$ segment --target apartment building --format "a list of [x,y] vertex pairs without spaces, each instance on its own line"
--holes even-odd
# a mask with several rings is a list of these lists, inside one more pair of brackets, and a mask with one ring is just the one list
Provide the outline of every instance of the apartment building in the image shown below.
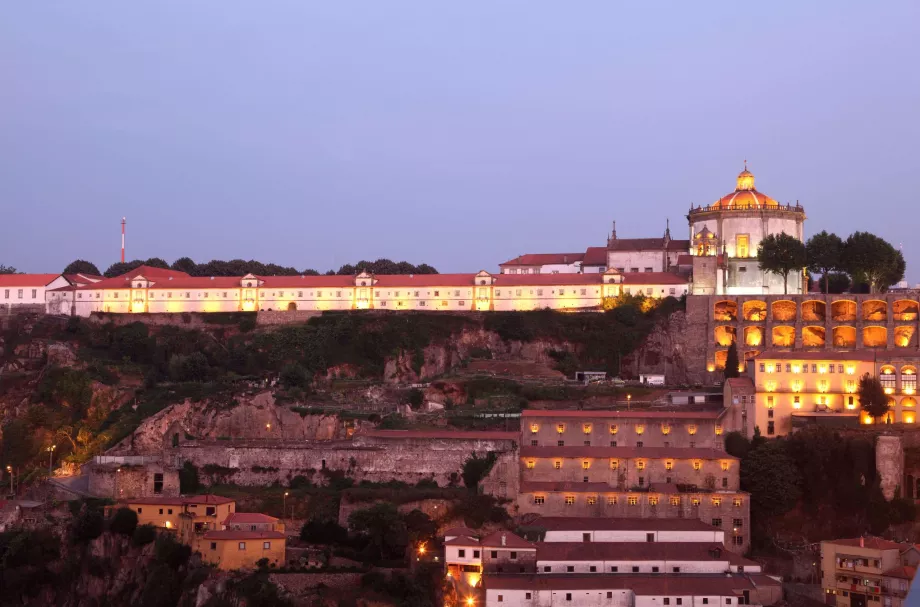
[[914,544],[900,543],[873,537],[848,538],[821,542],[821,560],[822,580],[827,604],[839,607],[901,607],[906,604],[906,598],[920,561],[920,551]]

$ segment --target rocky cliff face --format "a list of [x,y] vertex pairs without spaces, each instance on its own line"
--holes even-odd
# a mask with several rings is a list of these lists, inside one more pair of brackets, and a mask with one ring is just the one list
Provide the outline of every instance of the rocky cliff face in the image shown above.
[[623,358],[623,370],[636,379],[642,373],[665,374],[667,384],[695,384],[705,380],[705,356],[706,344],[697,341],[689,330],[686,312],[675,312],[666,319],[658,323],[639,348],[630,355]]

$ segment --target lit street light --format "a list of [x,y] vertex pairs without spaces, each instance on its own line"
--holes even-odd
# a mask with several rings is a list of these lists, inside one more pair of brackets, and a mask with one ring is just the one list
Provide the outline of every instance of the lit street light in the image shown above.
[[53,469],[52,465],[53,459],[53,453],[56,448],[55,443],[47,448],[49,455],[49,477],[53,475]]
[[14,477],[12,467],[13,466],[8,465],[7,464],[6,469],[10,476],[10,494],[14,496],[14,485],[13,487]]
[[[285,491],[283,495],[283,510],[282,521],[284,517],[285,519],[286,513],[286,498],[288,497],[289,493],[290,492]],[[293,519],[293,512],[291,518]]]

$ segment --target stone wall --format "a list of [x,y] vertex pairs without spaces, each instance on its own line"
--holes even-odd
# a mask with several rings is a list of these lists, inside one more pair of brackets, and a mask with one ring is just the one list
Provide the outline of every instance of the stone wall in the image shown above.
[[271,325],[294,324],[305,323],[311,318],[323,315],[323,311],[305,310],[298,310],[284,311],[279,310],[275,311],[261,311],[257,312],[256,323],[261,326]]
[[[255,313],[237,312],[215,314],[196,312],[170,313],[118,313],[92,312],[88,317],[88,321],[104,324],[112,323],[119,327],[137,322],[150,326],[179,326],[189,328],[215,327],[226,326],[237,326],[239,321],[247,317],[256,317]],[[229,320],[230,315],[234,315],[235,319]]]
[[893,499],[901,487],[905,474],[905,456],[901,437],[896,435],[879,435],[876,440],[876,468],[880,478],[880,483],[883,494],[887,500]]
[[[179,496],[179,481],[178,470],[158,463],[146,463],[142,465],[110,464],[86,464],[81,471],[88,476],[88,492],[99,497],[122,499],[159,495],[164,496]],[[155,491],[155,482],[158,475],[162,475],[162,486],[159,492]]]

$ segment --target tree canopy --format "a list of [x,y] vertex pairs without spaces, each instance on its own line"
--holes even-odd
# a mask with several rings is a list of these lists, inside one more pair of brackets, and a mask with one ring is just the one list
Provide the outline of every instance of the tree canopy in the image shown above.
[[751,493],[751,512],[752,518],[759,516],[773,516],[785,513],[794,507],[800,494],[801,475],[793,460],[788,454],[783,443],[776,440],[763,442],[748,452],[741,466],[741,488]]
[[846,273],[840,272],[831,272],[823,276],[824,280],[819,282],[819,286],[822,293],[828,294],[839,294],[843,293],[850,287],[851,281],[850,277]]
[[888,412],[889,406],[889,398],[884,389],[879,378],[870,375],[867,373],[859,379],[858,397],[861,408],[875,419],[883,416]]
[[14,274],[18,273],[15,267],[3,265],[4,264],[0,264],[0,274]]
[[733,340],[727,352],[726,362],[724,372],[725,379],[736,378],[740,375],[739,369],[740,365],[739,357],[736,342]]
[[784,233],[768,235],[759,245],[757,257],[762,270],[782,276],[784,281],[784,293],[788,293],[788,275],[805,267],[806,263],[806,252],[805,245],[794,237]]
[[842,259],[844,247],[844,241],[835,234],[823,231],[814,235],[807,241],[806,246],[807,267],[810,272],[822,275],[824,286],[823,292],[827,293],[830,274],[842,270]]
[[389,502],[380,502],[368,508],[352,512],[348,520],[349,526],[355,533],[366,536],[370,545],[378,558],[398,558],[404,555],[409,540],[406,524],[395,505]]
[[72,262],[65,267],[62,273],[65,274],[82,274],[100,276],[101,273],[95,264],[85,260],[79,259]]
[[[159,258],[154,258],[114,264],[107,269],[104,275],[110,277],[129,272],[142,265],[180,271],[196,277],[217,276],[242,276],[250,273],[261,276],[317,276],[321,273],[314,269],[299,270],[293,267],[286,267],[271,263],[266,264],[255,260],[232,259],[228,261],[214,260],[200,264],[188,257],[182,257],[169,264]],[[325,275],[355,275],[363,271],[375,274],[436,274],[438,270],[427,264],[414,265],[405,261],[395,262],[384,258],[371,262],[362,260],[356,264],[346,264],[340,267],[338,271],[330,270]]]
[[854,284],[863,283],[868,284],[871,293],[883,292],[892,285],[903,279],[906,268],[906,264],[902,253],[885,240],[873,234],[865,232],[856,232],[848,237],[845,243],[842,256],[842,268],[852,276]]

